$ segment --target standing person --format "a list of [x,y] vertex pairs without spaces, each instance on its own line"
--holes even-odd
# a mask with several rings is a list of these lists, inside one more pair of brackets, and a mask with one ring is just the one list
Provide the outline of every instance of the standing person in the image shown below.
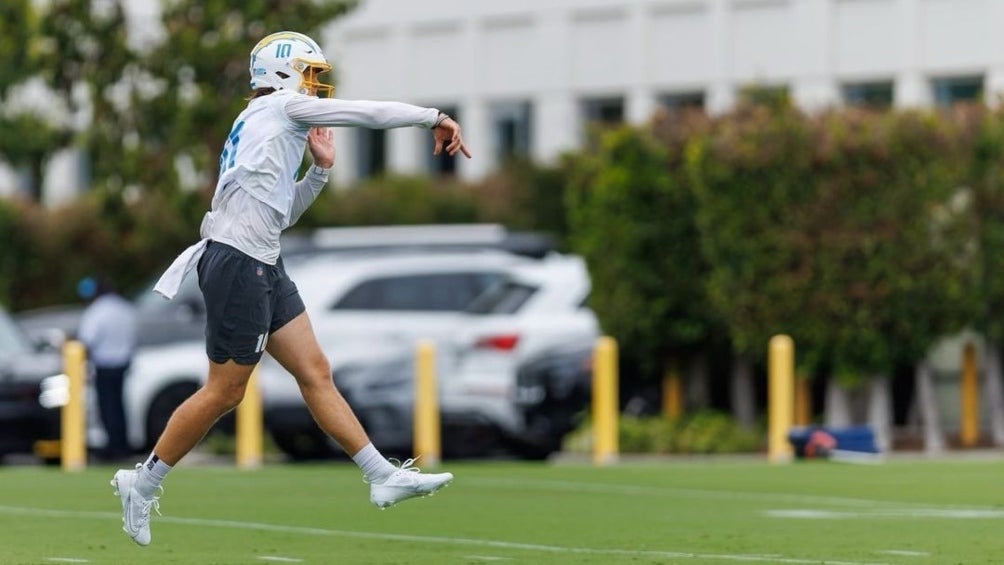
[[[287,277],[280,254],[279,234],[297,220],[325,185],[335,157],[329,126],[358,126],[378,129],[411,126],[432,129],[435,153],[471,155],[461,137],[461,128],[453,119],[435,109],[394,102],[350,101],[317,97],[330,95],[333,88],[318,81],[318,75],[331,69],[320,48],[311,38],[296,32],[278,32],[263,38],[250,53],[251,94],[247,106],[236,119],[221,153],[219,178],[210,210],[199,229],[203,239],[183,252],[163,275],[154,290],[171,299],[188,271],[196,267],[207,310],[206,344],[210,367],[206,384],[176,409],[146,461],[132,470],[118,470],[111,481],[123,506],[123,529],[138,545],[150,544],[150,510],[159,510],[158,488],[166,475],[201,439],[218,419],[240,403],[253,368],[265,350],[293,375],[317,424],[356,461],[370,487],[370,501],[382,509],[410,498],[434,493],[454,479],[451,473],[426,474],[411,466],[413,459],[397,467],[380,454],[331,380],[329,364],[319,346],[295,284]],[[294,182],[306,146],[314,161],[301,180]]]
[[126,457],[130,452],[127,441],[123,394],[125,377],[135,350],[137,334],[137,315],[134,305],[115,292],[114,286],[109,279],[100,276],[96,281],[92,278],[81,281],[79,288],[85,296],[90,294],[95,298],[82,314],[77,337],[86,347],[91,364],[95,371],[95,387],[101,420],[107,435],[107,443],[104,453],[105,459],[114,460]]

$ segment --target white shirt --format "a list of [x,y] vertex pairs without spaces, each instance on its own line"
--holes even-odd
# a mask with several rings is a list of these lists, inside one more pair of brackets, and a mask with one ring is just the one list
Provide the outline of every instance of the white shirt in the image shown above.
[[136,344],[137,324],[137,315],[134,307],[130,302],[115,294],[104,294],[93,301],[83,313],[78,333],[79,338],[86,346],[92,361],[96,367],[119,367],[127,365],[130,361]]
[[306,134],[311,127],[359,126],[375,129],[385,129],[409,126],[433,128],[439,115],[438,110],[396,102],[356,101],[318,98],[284,90],[251,100],[235,121],[220,157],[220,175],[210,211],[206,214],[200,229],[202,240],[185,250],[161,277],[154,290],[168,298],[173,298],[188,272],[197,264],[209,240],[224,242],[267,264],[275,264],[279,255],[279,237],[282,231],[296,222],[327,182],[327,171],[313,166],[300,182],[294,182],[306,147]]

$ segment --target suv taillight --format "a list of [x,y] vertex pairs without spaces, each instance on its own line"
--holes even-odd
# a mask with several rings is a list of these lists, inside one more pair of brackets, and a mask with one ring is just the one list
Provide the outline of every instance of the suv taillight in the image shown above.
[[500,334],[482,337],[476,340],[474,344],[474,348],[487,349],[492,349],[502,351],[512,351],[518,344],[520,337],[518,334]]

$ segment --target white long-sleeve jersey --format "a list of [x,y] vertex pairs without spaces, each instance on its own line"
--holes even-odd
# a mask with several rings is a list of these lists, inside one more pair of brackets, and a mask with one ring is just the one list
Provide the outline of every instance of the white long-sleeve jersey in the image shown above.
[[155,286],[155,290],[168,298],[173,297],[188,271],[196,265],[209,239],[226,243],[267,264],[276,264],[280,251],[279,240],[281,232],[293,224],[317,197],[327,180],[327,171],[313,166],[298,183],[296,177],[306,146],[306,134],[311,127],[359,126],[375,129],[386,129],[409,126],[431,128],[436,124],[439,110],[395,102],[320,99],[285,90],[251,100],[235,121],[220,156],[220,173],[210,212],[206,214],[200,229],[202,240],[179,255]]

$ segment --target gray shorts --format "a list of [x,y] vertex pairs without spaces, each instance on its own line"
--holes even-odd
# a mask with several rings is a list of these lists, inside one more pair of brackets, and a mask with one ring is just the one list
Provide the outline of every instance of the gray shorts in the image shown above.
[[206,334],[207,353],[212,362],[223,363],[231,359],[241,365],[253,365],[259,361],[267,343],[268,336],[306,310],[295,285],[286,274],[281,257],[274,266],[263,263],[226,244],[210,241],[198,265],[199,284],[205,300],[207,317]]

